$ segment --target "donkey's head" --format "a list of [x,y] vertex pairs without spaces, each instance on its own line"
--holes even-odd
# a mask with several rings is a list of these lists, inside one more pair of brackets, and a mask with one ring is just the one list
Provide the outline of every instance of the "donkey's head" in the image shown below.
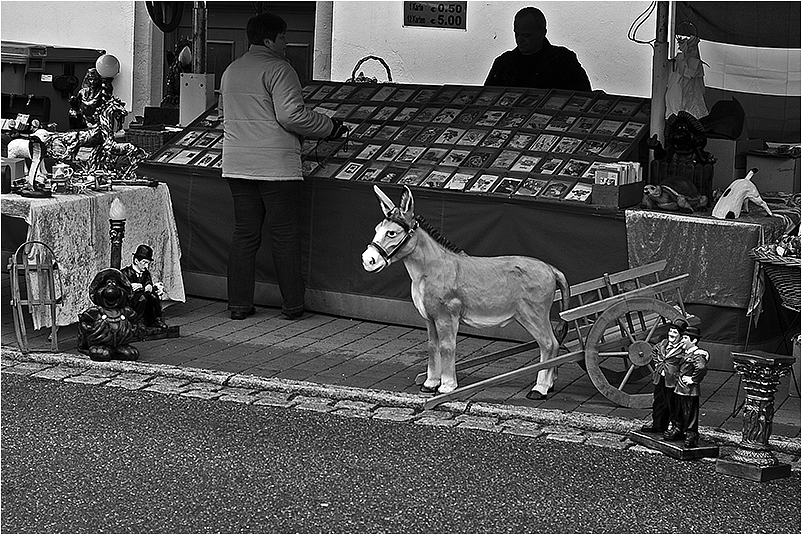
[[401,197],[400,206],[396,206],[384,192],[374,185],[374,190],[378,198],[385,217],[376,227],[373,240],[362,254],[362,262],[365,270],[371,272],[378,272],[394,261],[406,256],[401,251],[413,235],[417,226],[417,222],[414,217],[414,202],[412,194],[409,188],[405,186]]

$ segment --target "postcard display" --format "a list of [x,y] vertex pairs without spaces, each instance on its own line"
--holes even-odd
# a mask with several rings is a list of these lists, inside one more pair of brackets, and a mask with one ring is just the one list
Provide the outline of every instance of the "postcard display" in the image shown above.
[[638,158],[638,145],[648,130],[650,102],[646,99],[597,93],[498,87],[390,85],[314,82],[304,86],[305,102],[316,110],[342,120],[350,129],[348,139],[331,142],[305,141],[303,148],[304,173],[310,176],[331,179],[393,183],[475,194],[552,201],[589,202],[597,171],[614,162]]
[[[638,146],[648,129],[650,106],[648,99],[616,95],[555,90],[469,86],[437,86],[312,82],[303,88],[306,104],[321,113],[341,119],[351,130],[347,138],[334,141],[306,140],[302,148],[304,176],[328,179],[393,183],[481,195],[550,201],[590,202],[593,181],[602,174],[609,180],[609,171],[596,173],[615,161],[637,160]],[[221,166],[222,125],[217,122],[215,105],[151,157],[150,163],[187,166],[219,175]]]

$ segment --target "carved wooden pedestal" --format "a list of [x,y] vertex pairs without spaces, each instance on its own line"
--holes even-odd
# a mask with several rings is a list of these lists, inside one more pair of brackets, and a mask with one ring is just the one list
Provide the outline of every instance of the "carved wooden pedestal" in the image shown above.
[[732,353],[734,368],[741,375],[746,395],[743,411],[743,429],[741,442],[734,453],[717,461],[716,472],[761,482],[791,476],[791,467],[787,464],[780,464],[775,457],[769,444],[769,438],[772,432],[775,393],[781,377],[788,374],[794,361],[794,357],[771,354],[759,350],[747,353]]

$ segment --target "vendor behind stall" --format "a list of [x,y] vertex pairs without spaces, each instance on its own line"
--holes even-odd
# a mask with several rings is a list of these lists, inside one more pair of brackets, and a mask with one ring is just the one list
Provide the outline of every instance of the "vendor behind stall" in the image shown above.
[[552,45],[546,38],[547,29],[545,16],[538,8],[526,7],[517,12],[514,19],[514,31],[517,47],[497,57],[485,82],[484,86],[504,86],[591,91],[591,86],[587,74],[579,62],[575,53],[568,48]]

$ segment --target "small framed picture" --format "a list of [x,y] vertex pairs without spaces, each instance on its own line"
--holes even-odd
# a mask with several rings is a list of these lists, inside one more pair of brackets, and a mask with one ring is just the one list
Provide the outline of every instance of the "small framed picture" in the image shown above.
[[382,148],[383,145],[367,143],[364,147],[355,157],[357,159],[364,160],[368,160],[373,159]]
[[363,169],[363,164],[358,162],[347,162],[335,175],[335,179],[346,180],[350,180],[354,178]]
[[426,144],[432,143],[442,134],[445,129],[443,126],[435,127],[429,126],[431,127],[424,127],[420,133],[416,136],[415,141],[419,143]]
[[492,129],[489,133],[482,141],[479,145],[483,147],[498,148],[504,145],[507,140],[512,132],[511,130],[499,129]]
[[464,191],[465,187],[472,181],[477,174],[475,170],[471,171],[463,171],[459,170],[454,173],[449,180],[445,183],[444,188],[445,189]]
[[377,121],[381,121],[388,120],[392,116],[399,111],[399,107],[395,106],[385,106],[379,108],[371,117],[372,120]]
[[513,194],[518,188],[522,182],[522,178],[506,177],[498,181],[498,182],[492,189],[492,193],[499,195],[505,196],[509,196]]
[[495,126],[503,117],[506,113],[506,110],[500,109],[487,109],[476,122],[476,126]]
[[410,120],[421,109],[418,107],[406,106],[401,108],[398,112],[393,118],[394,121],[406,122]]
[[405,145],[393,143],[386,147],[377,158],[378,160],[385,161],[391,161],[395,160],[398,156],[406,147]]
[[502,128],[517,128],[522,126],[531,113],[531,110],[523,108],[513,108],[499,121],[498,126]]
[[515,161],[520,155],[519,151],[506,149],[508,150],[502,150],[492,163],[491,162],[490,167],[501,169],[509,170]]
[[577,117],[568,115],[555,115],[546,127],[546,130],[549,130],[563,132],[567,131],[573,124],[577,119]]
[[411,185],[417,185],[421,183],[426,177],[430,172],[430,168],[417,167],[413,167],[408,170],[401,176],[397,182],[398,184]]
[[501,107],[510,107],[516,104],[516,103],[523,95],[525,91],[505,91],[496,101],[494,105]]
[[517,149],[521,150],[529,148],[535,140],[537,136],[533,134],[517,133],[511,136],[507,144],[507,148],[513,149]]
[[564,162],[565,161],[559,158],[546,158],[541,165],[539,172],[543,174],[555,174]]
[[458,116],[461,111],[459,108],[451,107],[445,107],[433,118],[432,122],[437,123],[445,124],[453,122],[456,117]]
[[570,201],[583,202],[587,202],[591,196],[592,190],[592,185],[582,183],[578,183],[565,195],[564,200]]
[[632,139],[636,138],[645,127],[646,125],[642,123],[632,122],[628,122],[621,130],[618,134],[619,137],[627,138]]
[[580,177],[589,166],[590,162],[582,160],[576,159],[569,159],[563,168],[560,173],[563,175],[575,177]]
[[386,167],[384,164],[379,163],[375,162],[370,163],[365,165],[362,172],[356,178],[356,180],[361,181],[375,181]]
[[416,161],[421,155],[425,151],[426,147],[422,146],[408,146],[402,150],[395,160],[400,163],[412,163]]
[[420,185],[426,187],[440,189],[447,182],[451,175],[453,171],[436,170],[437,169],[430,172],[429,174]]
[[174,157],[168,163],[175,164],[188,164],[198,156],[203,150],[184,150],[180,152]]
[[453,127],[447,127],[433,143],[440,144],[453,144],[467,131],[463,128]]
[[454,166],[458,166],[462,165],[463,161],[469,156],[471,150],[461,149],[452,149],[447,153],[441,161],[442,165]]
[[546,179],[534,178],[529,177],[524,179],[518,188],[513,194],[517,196],[535,197],[539,195],[548,182]]
[[582,142],[582,139],[568,136],[565,136],[559,140],[551,150],[554,152],[563,153],[565,154],[572,153],[579,147]]
[[468,192],[481,193],[490,191],[493,186],[500,179],[499,175],[484,173],[480,173],[476,179],[467,190]]
[[540,134],[530,148],[530,150],[538,152],[549,152],[559,139],[559,136],[550,134]]
[[593,133],[597,135],[612,136],[619,130],[623,123],[622,121],[612,120],[608,120],[601,121],[594,131]]
[[570,182],[559,180],[552,180],[542,191],[539,196],[543,198],[560,199],[567,194],[573,184]]
[[483,114],[486,108],[480,107],[468,107],[454,120],[454,124],[469,125],[473,125]]
[[477,146],[488,133],[488,130],[474,129],[470,129],[465,132],[465,134],[457,141],[457,145],[472,146]]
[[517,172],[521,172],[528,173],[532,172],[537,165],[540,161],[542,157],[528,154],[523,154],[518,158],[510,169],[510,171]]
[[423,152],[418,159],[419,163],[433,164],[433,165],[437,164],[447,155],[448,149],[444,147],[430,147]]
[[395,141],[402,142],[410,142],[422,131],[424,127],[423,125],[407,124],[396,134]]
[[382,85],[372,96],[370,100],[378,102],[384,102],[390,100],[391,95],[395,92],[397,88],[393,86],[386,85]]

